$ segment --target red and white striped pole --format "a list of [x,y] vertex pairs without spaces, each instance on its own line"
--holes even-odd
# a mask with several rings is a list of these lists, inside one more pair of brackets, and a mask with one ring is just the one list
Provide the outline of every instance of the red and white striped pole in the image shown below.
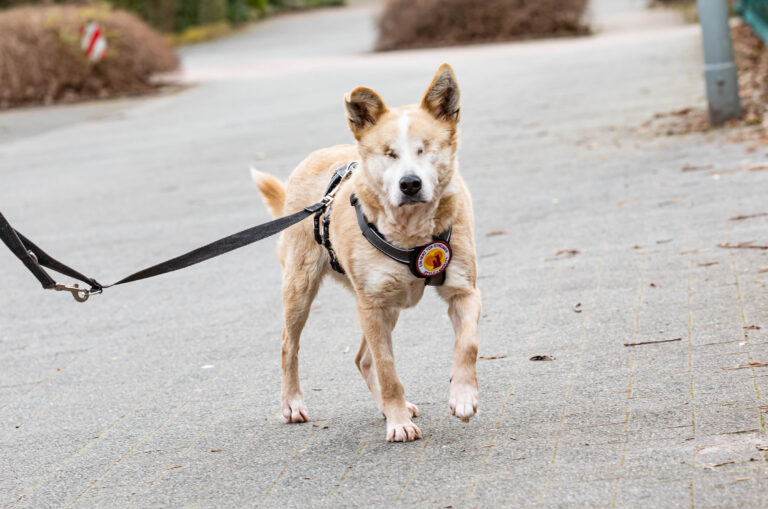
[[81,37],[81,47],[84,51],[87,57],[93,62],[97,62],[103,59],[107,51],[107,42],[104,36],[100,25],[95,22],[91,22],[80,30]]

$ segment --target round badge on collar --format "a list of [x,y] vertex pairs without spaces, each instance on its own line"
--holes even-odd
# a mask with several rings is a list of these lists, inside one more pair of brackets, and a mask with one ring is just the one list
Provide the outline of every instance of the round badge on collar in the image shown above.
[[417,272],[423,277],[431,277],[439,274],[447,268],[451,258],[451,250],[449,244],[443,241],[439,240],[427,245],[421,249],[415,259],[415,267]]

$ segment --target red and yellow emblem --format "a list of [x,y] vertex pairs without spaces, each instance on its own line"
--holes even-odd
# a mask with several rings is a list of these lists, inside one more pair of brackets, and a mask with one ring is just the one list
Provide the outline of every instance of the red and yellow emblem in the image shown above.
[[421,249],[416,259],[415,264],[417,272],[423,277],[431,277],[439,274],[447,268],[451,258],[451,251],[449,245],[443,241],[435,241]]

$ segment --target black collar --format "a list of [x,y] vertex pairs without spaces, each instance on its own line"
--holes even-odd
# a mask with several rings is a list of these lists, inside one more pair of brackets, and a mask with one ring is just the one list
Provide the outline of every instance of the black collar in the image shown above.
[[[451,252],[449,244],[452,230],[452,226],[435,237],[431,243],[411,249],[402,249],[390,243],[376,228],[374,224],[368,222],[364,216],[360,203],[353,192],[350,196],[350,203],[355,207],[358,223],[362,233],[371,245],[395,261],[408,265],[414,276],[425,279],[425,285],[440,286],[445,282],[445,271],[451,260]],[[435,264],[429,267],[430,257],[437,260],[440,265]]]

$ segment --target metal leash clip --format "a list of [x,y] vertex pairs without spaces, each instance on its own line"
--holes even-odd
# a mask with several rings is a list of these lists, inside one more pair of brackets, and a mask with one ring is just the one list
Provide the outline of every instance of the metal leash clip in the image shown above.
[[336,194],[341,187],[341,183],[352,174],[352,170],[356,165],[354,162],[346,167],[342,173],[335,175],[333,181],[332,179],[331,188],[324,196],[321,201],[326,207],[332,203],[334,199]]
[[[77,302],[86,302],[91,294],[90,290],[84,288],[80,288],[78,284],[68,285],[60,284],[56,284],[52,289],[56,291],[69,291]],[[93,292],[96,293],[101,293],[99,292]]]

